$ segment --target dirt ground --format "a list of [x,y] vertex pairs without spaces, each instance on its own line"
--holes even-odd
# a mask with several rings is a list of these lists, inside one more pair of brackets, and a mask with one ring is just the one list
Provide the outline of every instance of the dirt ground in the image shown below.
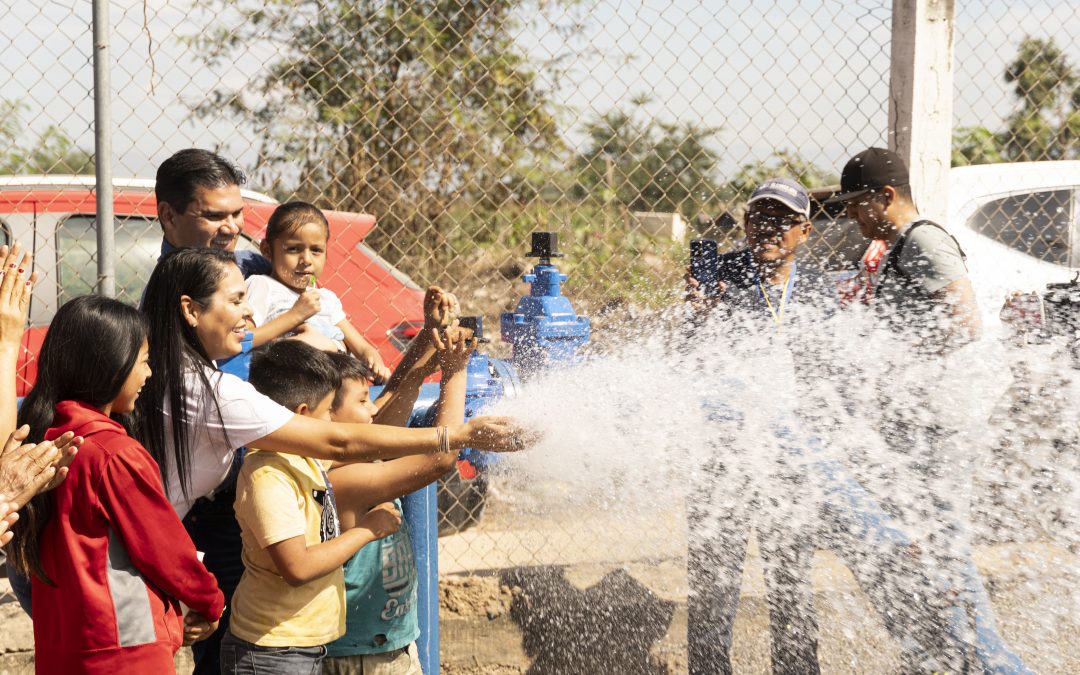
[[[475,575],[447,574],[440,581],[440,612],[442,640],[442,672],[451,675],[626,673],[673,675],[686,672],[685,561],[680,557],[632,560],[614,565],[604,562],[505,568]],[[975,558],[987,581],[1001,634],[1036,673],[1080,673],[1080,646],[1074,638],[1080,631],[1080,561],[1065,549],[1045,542],[979,547]],[[814,583],[821,632],[819,653],[823,673],[888,673],[897,670],[896,648],[847,569],[831,554],[820,552],[815,560]],[[744,572],[742,598],[736,620],[733,650],[736,673],[769,673],[769,634],[761,562],[752,549]],[[31,623],[13,601],[0,604],[0,675],[33,672]],[[190,673],[190,662],[184,649],[178,657],[177,673]],[[7,599],[5,581],[0,580],[0,597]]]
[[[496,491],[480,526],[440,540],[440,620],[442,671],[448,675],[576,675],[580,673],[671,675],[686,673],[686,534],[682,512],[639,514],[623,510],[579,512],[566,521],[556,509],[532,510]],[[1080,559],[1076,551],[1047,537],[1034,521],[1025,541],[1006,543],[984,538],[974,557],[985,580],[1003,637],[1036,673],[1080,673]],[[815,558],[813,582],[820,629],[819,656],[823,673],[887,673],[897,671],[897,649],[847,568],[833,554],[820,550]],[[733,658],[737,673],[769,673],[769,622],[761,561],[752,542],[743,574],[741,600],[734,629]],[[32,628],[0,579],[0,675],[32,672]],[[177,658],[177,673],[189,673],[192,666],[186,649]]]

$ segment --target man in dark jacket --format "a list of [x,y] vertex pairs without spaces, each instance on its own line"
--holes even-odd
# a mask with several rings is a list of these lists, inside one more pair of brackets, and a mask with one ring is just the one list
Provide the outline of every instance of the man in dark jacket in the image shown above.
[[[759,490],[761,476],[754,476],[729,451],[741,444],[735,439],[713,439],[728,450],[705,466],[688,511],[690,527],[688,621],[689,673],[730,673],[732,632],[753,513],[765,568],[770,619],[773,673],[818,673],[817,629],[810,575],[814,544],[811,528],[792,524],[789,517],[800,508],[793,501],[780,505]],[[796,181],[778,178],[764,182],[751,196],[744,219],[747,247],[719,257],[715,294],[707,297],[698,281],[688,275],[688,296],[699,330],[706,334],[718,329],[730,349],[747,350],[747,359],[762,359],[754,378],[767,390],[775,390],[778,398],[769,400],[783,418],[785,412],[795,412],[809,399],[803,395],[805,376],[795,377],[795,369],[814,362],[798,354],[808,346],[805,328],[834,313],[838,305],[836,289],[822,272],[796,255],[811,233],[809,195]],[[802,479],[799,468],[785,465],[786,453],[799,453],[777,431],[776,438],[759,438],[762,444],[778,447],[767,464],[769,489],[795,494]],[[740,411],[722,410],[722,403],[709,413],[719,425],[745,437]]]

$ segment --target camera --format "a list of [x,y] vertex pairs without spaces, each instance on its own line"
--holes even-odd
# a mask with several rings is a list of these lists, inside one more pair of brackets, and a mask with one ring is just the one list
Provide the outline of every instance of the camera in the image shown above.
[[1046,290],[1042,295],[1042,315],[1043,327],[1046,332],[1053,335],[1075,338],[1080,336],[1080,274],[1068,282],[1047,284]]
[[691,276],[698,282],[703,293],[707,296],[717,295],[719,284],[719,273],[718,268],[719,258],[717,241],[709,239],[693,239],[690,243],[690,264]]

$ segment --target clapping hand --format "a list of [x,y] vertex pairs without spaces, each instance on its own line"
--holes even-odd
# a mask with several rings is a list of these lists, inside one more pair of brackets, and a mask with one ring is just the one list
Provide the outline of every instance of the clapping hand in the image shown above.
[[0,246],[0,311],[0,343],[18,345],[21,341],[26,322],[33,285],[37,279],[37,272],[32,273],[28,279],[24,279],[25,271],[30,268],[32,261],[31,253],[23,253],[20,245],[17,243],[10,247],[6,245]]
[[83,439],[69,432],[52,441],[45,441],[35,444],[23,444],[29,433],[29,427],[24,425],[10,435],[0,454],[0,494],[13,495],[9,499],[16,504],[16,509],[22,508],[34,495],[54,488],[64,479]]
[[443,373],[444,377],[460,371],[466,367],[469,359],[476,346],[476,340],[472,335],[472,331],[459,327],[451,327],[443,331],[432,329],[432,339],[436,349],[436,360]]

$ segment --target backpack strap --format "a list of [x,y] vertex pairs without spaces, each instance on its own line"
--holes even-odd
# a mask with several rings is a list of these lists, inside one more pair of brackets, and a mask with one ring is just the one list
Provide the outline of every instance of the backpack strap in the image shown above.
[[909,226],[898,238],[888,253],[888,258],[881,275],[883,278],[894,272],[905,280],[909,278],[908,274],[898,265],[905,245],[911,233],[919,226],[928,225],[939,229],[952,239],[960,254],[962,261],[966,262],[967,256],[955,237],[939,224],[928,220],[920,220]]

